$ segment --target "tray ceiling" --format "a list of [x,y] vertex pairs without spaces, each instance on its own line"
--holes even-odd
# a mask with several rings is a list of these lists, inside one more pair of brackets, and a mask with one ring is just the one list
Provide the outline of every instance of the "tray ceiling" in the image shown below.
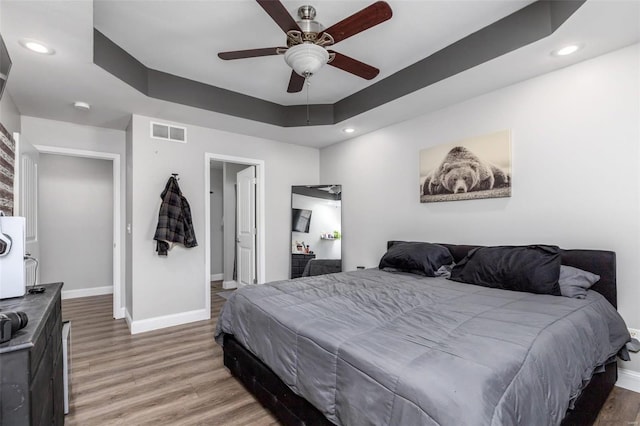
[[[0,28],[14,63],[7,88],[22,114],[106,127],[124,128],[133,113],[313,146],[324,146],[349,137],[340,131],[346,124],[359,126],[357,135],[497,88],[638,42],[640,30],[638,21],[639,1],[588,1],[551,36],[428,87],[382,105],[338,124],[313,128],[283,128],[184,105],[149,98],[94,64],[92,58],[94,27],[148,68],[285,106],[306,105],[307,93],[290,94],[285,91],[290,71],[280,56],[224,61],[216,56],[221,51],[284,45],[284,34],[255,1],[103,1],[85,2],[0,0]],[[331,67],[324,67],[312,79],[308,94],[310,104],[333,104],[382,81],[395,73],[531,3],[527,1],[389,1],[394,15],[390,20],[337,44],[335,50],[378,67],[381,75],[370,82]],[[328,26],[365,7],[372,2],[319,0],[311,3],[317,8],[317,20]],[[18,40],[26,37],[37,38],[52,45],[58,53],[48,57],[34,55],[18,46]],[[584,43],[585,48],[576,55],[559,61],[548,54],[560,44],[575,41]],[[94,106],[88,117],[68,107],[74,100],[86,100]],[[298,7],[309,2],[283,1],[285,6],[294,16]]]

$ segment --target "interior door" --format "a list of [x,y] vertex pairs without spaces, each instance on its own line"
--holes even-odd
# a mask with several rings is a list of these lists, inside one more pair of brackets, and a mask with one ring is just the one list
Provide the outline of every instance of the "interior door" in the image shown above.
[[[26,221],[26,228],[25,230],[26,238],[25,254],[39,260],[40,254],[38,236],[38,172],[39,152],[34,146],[21,138],[19,133],[14,133],[14,139],[16,143],[16,154],[14,188],[14,215],[25,217]],[[25,262],[26,274],[26,285],[29,286],[38,282],[36,263],[32,261]]]
[[251,166],[237,173],[237,204],[236,206],[237,218],[236,224],[237,228],[237,282],[239,287],[256,283],[256,191],[256,170],[255,166]]

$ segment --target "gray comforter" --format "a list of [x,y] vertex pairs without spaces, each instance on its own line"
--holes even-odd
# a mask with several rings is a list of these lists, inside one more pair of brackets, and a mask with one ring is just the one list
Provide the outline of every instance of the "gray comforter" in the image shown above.
[[435,278],[370,269],[279,282],[240,289],[232,295],[222,309],[215,334],[216,340],[222,345],[222,333],[229,333],[264,362],[290,387],[322,411],[336,425],[558,425],[569,406],[598,367],[615,355],[628,339],[627,328],[615,309],[598,293],[591,291],[583,300],[486,288]]

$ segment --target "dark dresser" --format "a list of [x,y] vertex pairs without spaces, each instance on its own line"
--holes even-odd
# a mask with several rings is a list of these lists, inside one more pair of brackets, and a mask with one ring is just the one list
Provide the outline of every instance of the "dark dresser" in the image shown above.
[[291,266],[291,279],[301,277],[306,265],[311,259],[315,259],[315,254],[292,253]]
[[64,425],[63,367],[62,346],[61,297],[62,283],[42,285],[47,289],[42,294],[28,294],[23,297],[0,300],[0,312],[11,311],[24,311],[28,317],[28,323],[26,327],[16,332],[10,341],[0,344],[0,425],[20,426],[25,425]]

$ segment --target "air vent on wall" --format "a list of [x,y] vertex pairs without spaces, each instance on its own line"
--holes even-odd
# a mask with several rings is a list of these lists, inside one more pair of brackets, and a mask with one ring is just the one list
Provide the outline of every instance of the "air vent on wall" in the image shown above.
[[183,143],[187,143],[186,135],[187,131],[185,127],[178,126],[155,122],[151,122],[151,138]]

